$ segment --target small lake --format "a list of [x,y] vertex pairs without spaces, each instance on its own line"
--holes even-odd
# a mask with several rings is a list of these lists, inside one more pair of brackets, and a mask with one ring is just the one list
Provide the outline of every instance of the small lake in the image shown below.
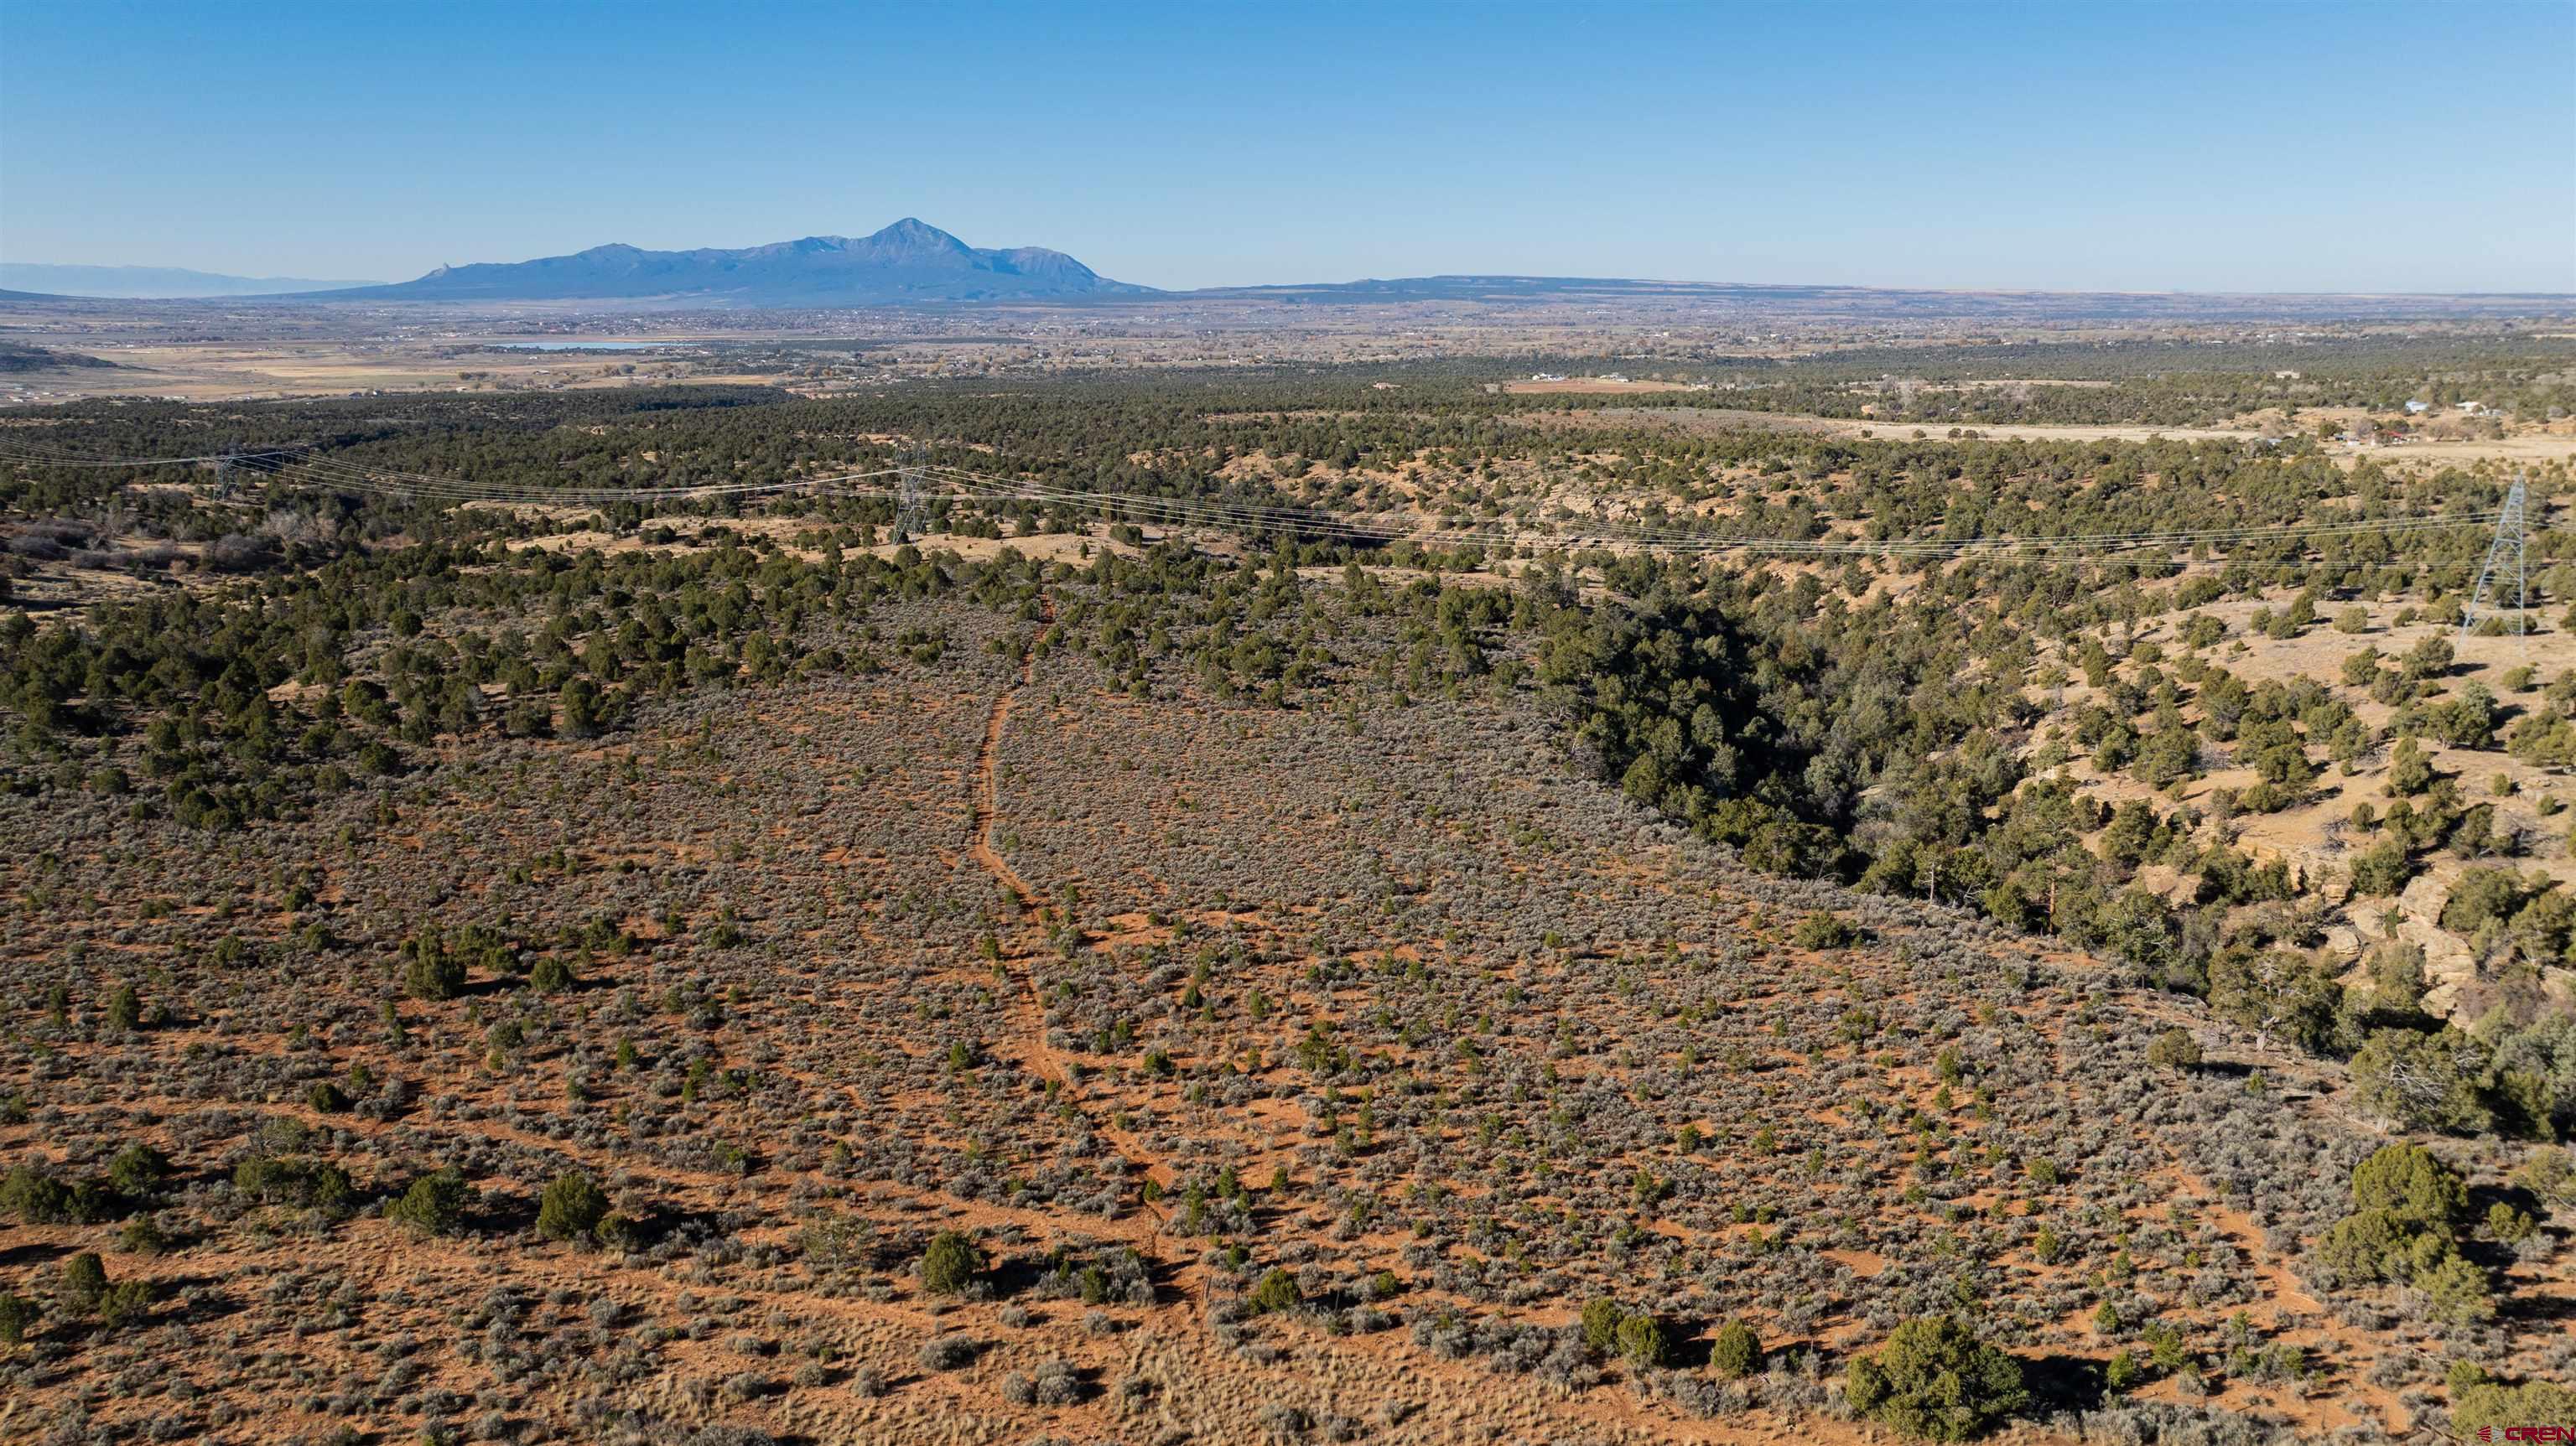
[[634,341],[490,341],[479,344],[496,349],[523,350],[550,352],[569,351],[636,351],[686,345],[690,343]]

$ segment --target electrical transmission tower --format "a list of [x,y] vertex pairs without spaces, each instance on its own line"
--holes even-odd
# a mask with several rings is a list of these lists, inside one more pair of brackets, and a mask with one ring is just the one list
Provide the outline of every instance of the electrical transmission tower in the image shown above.
[[[2514,634],[2527,635],[2527,493],[2525,476],[2518,472],[2510,489],[2469,605],[2464,609],[2460,635],[2466,638],[2483,615],[2500,611],[2503,603],[2489,604],[2491,590],[2500,597],[2509,582],[2514,593]],[[2511,576],[2506,579],[2501,568],[2509,561]]]
[[923,469],[921,449],[916,445],[907,448],[899,467],[899,497],[897,514],[892,541],[898,543],[910,541],[921,533],[925,509]]

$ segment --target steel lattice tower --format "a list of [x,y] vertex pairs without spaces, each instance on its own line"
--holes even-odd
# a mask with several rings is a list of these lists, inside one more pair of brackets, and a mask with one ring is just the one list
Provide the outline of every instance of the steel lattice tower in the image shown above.
[[899,543],[910,541],[920,532],[924,507],[923,488],[923,471],[918,444],[907,449],[903,462],[899,466],[899,500],[892,541]]
[[2525,476],[2518,472],[2510,489],[2470,602],[2464,611],[2459,635],[2468,637],[2482,615],[2500,611],[2501,604],[2489,606],[2490,590],[2500,592],[2505,582],[2499,568],[2509,557],[2515,608],[2513,630],[2517,636],[2527,636],[2527,490]]

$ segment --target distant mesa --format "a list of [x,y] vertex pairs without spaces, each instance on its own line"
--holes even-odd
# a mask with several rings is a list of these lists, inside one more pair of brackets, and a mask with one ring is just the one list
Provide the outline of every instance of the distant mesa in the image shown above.
[[764,307],[881,306],[913,303],[1151,295],[1153,289],[1107,280],[1067,254],[1041,248],[982,249],[917,219],[907,218],[866,237],[816,236],[741,249],[649,250],[617,243],[525,262],[442,266],[411,282],[321,292],[310,299],[347,301],[493,302],[579,300],[653,300],[685,305]]
[[[119,369],[116,364],[94,356],[0,340],[0,374],[67,369]],[[12,299],[13,293],[0,292],[0,300]]]

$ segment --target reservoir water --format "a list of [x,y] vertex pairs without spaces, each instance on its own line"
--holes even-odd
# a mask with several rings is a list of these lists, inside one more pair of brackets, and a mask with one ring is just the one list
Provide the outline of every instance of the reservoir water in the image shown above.
[[491,341],[480,344],[498,349],[542,351],[625,351],[654,349],[682,345],[687,343],[639,341]]

